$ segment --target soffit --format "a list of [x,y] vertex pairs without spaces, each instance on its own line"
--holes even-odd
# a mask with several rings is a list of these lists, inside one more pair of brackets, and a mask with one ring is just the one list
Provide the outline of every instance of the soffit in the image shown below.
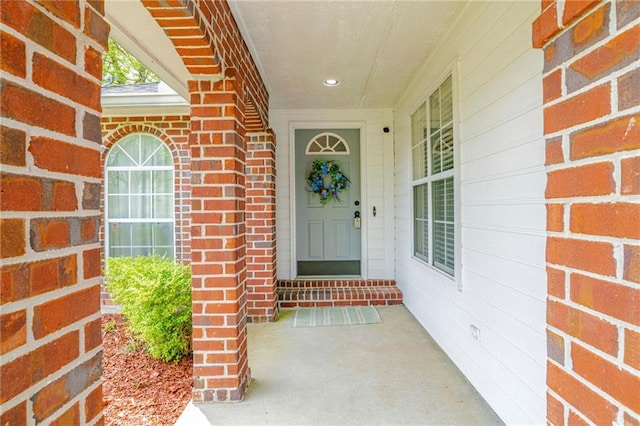
[[[230,5],[236,19],[269,88],[271,108],[280,109],[319,108],[377,108],[393,106],[434,47],[461,3],[452,1],[403,1],[391,0],[369,1],[337,1],[231,0]],[[340,87],[326,88],[322,83],[327,77],[341,80]]]
[[130,53],[155,73],[168,85],[185,99],[189,99],[189,94],[187,84],[189,73],[170,40],[159,25],[149,13],[139,0],[105,0],[105,16],[111,27],[111,37]]

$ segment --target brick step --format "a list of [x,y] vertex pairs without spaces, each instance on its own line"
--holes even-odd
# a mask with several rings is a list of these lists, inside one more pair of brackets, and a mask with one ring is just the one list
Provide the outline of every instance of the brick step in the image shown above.
[[291,309],[303,307],[357,306],[378,305],[398,305],[403,303],[402,292],[394,285],[366,285],[344,286],[322,287],[317,285],[309,287],[308,282],[300,282],[302,286],[278,287],[278,304],[281,309]]

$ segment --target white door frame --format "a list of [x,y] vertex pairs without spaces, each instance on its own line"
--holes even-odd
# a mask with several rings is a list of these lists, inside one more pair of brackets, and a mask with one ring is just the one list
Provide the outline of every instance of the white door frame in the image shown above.
[[368,204],[366,194],[366,161],[366,146],[365,133],[366,123],[359,121],[289,121],[289,159],[290,181],[289,185],[290,201],[291,262],[290,266],[292,279],[297,278],[297,246],[296,221],[295,160],[295,130],[300,129],[358,129],[360,141],[360,180],[361,244],[361,250],[360,257],[361,267],[360,276],[366,280],[368,246],[367,245],[367,225],[368,227],[367,215],[363,213],[368,211]]

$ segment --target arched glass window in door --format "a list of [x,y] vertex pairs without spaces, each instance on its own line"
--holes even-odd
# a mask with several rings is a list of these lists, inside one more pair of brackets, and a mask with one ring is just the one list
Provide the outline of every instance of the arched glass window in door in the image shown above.
[[105,213],[107,257],[142,256],[153,254],[174,258],[174,169],[172,156],[168,148],[160,139],[148,134],[133,134],[127,136],[114,145],[107,157],[105,175]]
[[317,135],[312,139],[308,143],[305,150],[306,155],[322,154],[341,155],[349,155],[350,153],[349,146],[343,138],[333,133],[322,133]]

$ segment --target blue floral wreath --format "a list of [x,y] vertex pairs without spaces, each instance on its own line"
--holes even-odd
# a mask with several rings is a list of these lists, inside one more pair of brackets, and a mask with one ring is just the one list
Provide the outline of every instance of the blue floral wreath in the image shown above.
[[[317,158],[313,163],[312,168],[306,178],[307,183],[311,191],[319,195],[321,204],[326,205],[330,200],[335,199],[341,201],[338,196],[343,191],[349,186],[350,180],[345,176],[337,162],[332,160],[326,161]],[[325,184],[325,176],[330,175],[331,179],[327,186]]]

